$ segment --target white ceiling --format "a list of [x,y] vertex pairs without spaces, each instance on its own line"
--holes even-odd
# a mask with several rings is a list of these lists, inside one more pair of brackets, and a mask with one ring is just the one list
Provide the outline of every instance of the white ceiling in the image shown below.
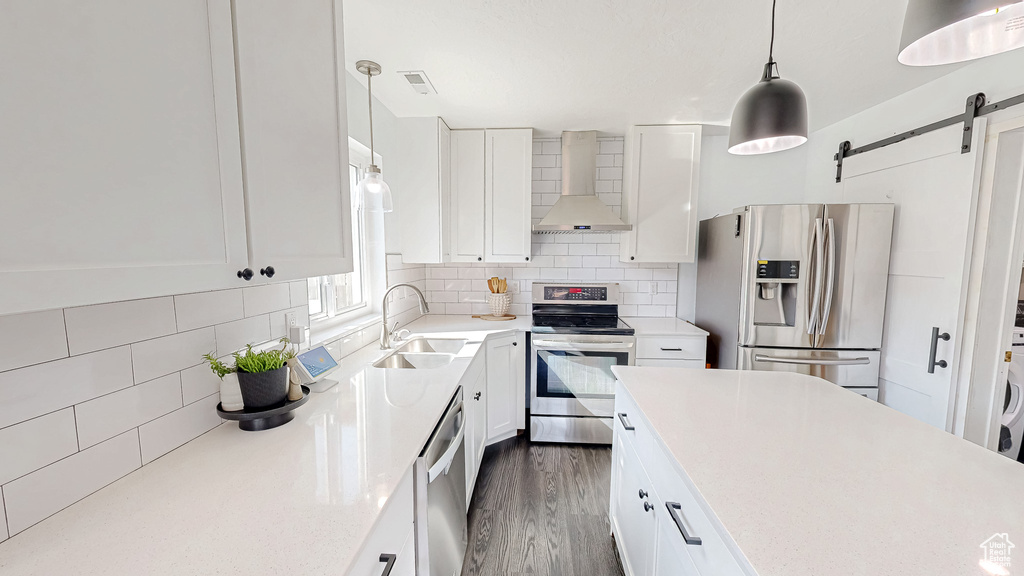
[[[697,122],[727,125],[735,100],[759,79],[768,52],[771,0],[345,0],[346,69],[356,75],[353,62],[360,59],[376,60],[385,71],[374,80],[374,93],[397,117],[441,115],[451,127],[534,127],[542,135],[554,135],[563,130],[593,129],[622,135],[630,125]],[[811,129],[821,128],[952,71],[958,67],[910,68],[896,61],[906,0],[783,0],[778,4],[775,54],[782,76],[800,84],[809,99]],[[425,70],[438,94],[419,96],[407,84],[398,70]]]

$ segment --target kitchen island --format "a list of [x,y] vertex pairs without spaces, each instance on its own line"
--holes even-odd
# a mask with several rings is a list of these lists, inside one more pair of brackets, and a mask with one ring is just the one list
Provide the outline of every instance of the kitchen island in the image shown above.
[[79,575],[280,574],[346,574],[367,551],[367,536],[374,531],[454,394],[475,357],[483,354],[483,342],[490,337],[529,329],[529,317],[509,322],[487,322],[466,317],[426,316],[408,326],[415,334],[470,340],[447,367],[420,370],[374,368],[371,364],[385,353],[374,343],[343,359],[330,378],[341,382],[297,409],[294,422],[263,432],[243,432],[229,421],[0,544],[0,574],[7,576],[73,574]]
[[[695,574],[779,576],[798,574],[955,576],[1017,573],[1000,565],[1013,550],[1006,542],[1024,539],[1024,466],[824,381],[810,376],[767,372],[627,367],[613,367],[619,381],[617,395],[612,497],[613,526],[630,526],[615,533],[627,574]],[[655,533],[648,545],[637,540],[645,530]],[[638,466],[642,469],[615,471],[614,466]],[[649,496],[637,498],[636,482]],[[1013,563],[1024,566],[1024,553]]]

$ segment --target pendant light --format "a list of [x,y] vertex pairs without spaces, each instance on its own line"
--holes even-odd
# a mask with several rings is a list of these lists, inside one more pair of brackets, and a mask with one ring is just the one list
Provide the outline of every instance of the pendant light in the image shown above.
[[966,61],[996,54],[1024,46],[1024,2],[1011,0],[910,0],[905,17],[898,61],[909,66],[932,66]]
[[768,62],[765,66],[761,80],[741,97],[734,108],[730,130],[729,152],[738,155],[753,155],[781,151],[799,146],[807,140],[808,127],[806,99],[798,84],[779,78],[777,65],[773,59],[775,27],[775,1],[773,0],[772,11],[771,38]]
[[358,186],[358,199],[361,204],[369,208],[375,204],[372,200],[380,196],[382,212],[393,212],[393,203],[390,188],[383,178],[379,167],[375,165],[373,133],[372,99],[372,77],[381,74],[381,68],[379,64],[366,60],[356,61],[356,70],[367,76],[367,82],[369,101],[369,114],[370,160],[371,164],[366,170],[366,175],[360,182]]

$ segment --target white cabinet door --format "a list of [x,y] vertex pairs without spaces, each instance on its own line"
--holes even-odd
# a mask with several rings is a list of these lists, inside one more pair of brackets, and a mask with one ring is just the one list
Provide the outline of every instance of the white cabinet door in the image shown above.
[[4,0],[0,22],[0,67],[6,89],[0,91],[0,196],[6,216],[0,232],[0,314],[188,292],[244,285],[235,274],[247,264],[230,5],[229,0],[186,0],[160,3],[105,0],[60,5],[32,0]]
[[486,343],[486,355],[487,389],[485,393],[487,409],[487,443],[492,444],[516,435],[519,421],[518,412],[520,404],[520,396],[525,396],[524,385],[520,377],[523,373],[518,364],[521,357],[520,333],[488,339]]
[[659,516],[656,549],[653,571],[654,576],[701,576],[691,559],[681,532],[670,515],[669,511],[663,502],[659,502],[659,506],[655,511]]
[[386,503],[371,532],[366,537],[360,553],[347,573],[348,576],[379,576],[387,565],[382,561],[382,555],[395,555],[395,562],[392,568],[391,576],[413,576],[415,572],[414,517],[414,469],[410,468]]
[[467,416],[466,440],[467,512],[472,498],[486,442],[487,430],[487,374],[485,369],[486,363],[485,358],[477,358],[469,368],[464,379],[464,400]]
[[484,256],[485,186],[485,130],[453,130],[451,134],[451,205],[449,218],[452,262],[475,262],[482,261]]
[[655,541],[658,519],[657,511],[658,497],[623,429],[621,421],[617,418],[614,425],[612,465],[612,489],[610,507],[612,530],[626,576],[650,576],[654,566]]
[[298,3],[281,0],[253,0],[235,4],[240,113],[242,128],[250,266],[258,275],[269,266],[275,270],[277,281],[352,271],[352,243],[347,121],[343,66],[345,61],[341,5],[340,0],[314,0]]
[[451,131],[441,118],[434,117],[422,118],[400,118],[397,123],[399,140],[394,161],[388,160],[391,167],[387,172],[401,226],[401,249],[404,263],[442,263],[450,260],[450,244],[447,220],[449,211]]
[[701,138],[701,127],[697,125],[672,125],[668,126],[634,126],[627,141],[624,194],[623,200],[624,220],[633,225],[633,230],[622,234],[620,259],[627,262],[694,262],[696,253],[697,207]]
[[486,146],[485,173],[485,262],[520,262],[529,261],[531,252],[532,174],[532,129],[487,129],[485,133]]

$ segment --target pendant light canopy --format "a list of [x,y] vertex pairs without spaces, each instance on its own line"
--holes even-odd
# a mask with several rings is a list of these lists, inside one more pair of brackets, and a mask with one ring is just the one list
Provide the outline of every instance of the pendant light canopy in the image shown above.
[[961,62],[1001,53],[1024,46],[1024,2],[1011,0],[910,0],[905,17],[898,59],[903,64],[913,66],[930,66]]
[[734,108],[730,130],[729,152],[738,155],[753,155],[780,151],[796,147],[806,142],[808,130],[806,96],[797,84],[779,77],[777,65],[773,59],[775,19],[775,4],[773,0],[771,38],[768,63],[764,66],[761,80],[741,97]]
[[356,62],[356,70],[367,76],[369,103],[370,160],[371,164],[366,170],[366,175],[359,183],[357,192],[359,204],[370,209],[375,206],[378,198],[383,212],[393,212],[393,203],[390,188],[384,180],[379,167],[375,165],[374,152],[372,104],[372,77],[381,74],[381,68],[379,64],[366,60]]

